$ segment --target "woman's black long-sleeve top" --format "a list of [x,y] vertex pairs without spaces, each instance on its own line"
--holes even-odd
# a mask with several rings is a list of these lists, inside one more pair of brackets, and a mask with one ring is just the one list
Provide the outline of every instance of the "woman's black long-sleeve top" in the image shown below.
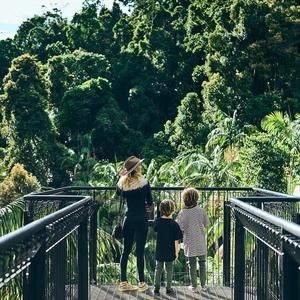
[[126,201],[127,205],[127,209],[126,216],[135,215],[146,216],[146,209],[145,205],[151,206],[153,203],[150,186],[148,182],[145,178],[141,177],[131,183],[130,187],[125,188],[123,184],[125,179],[125,176],[120,178],[117,184],[117,194],[121,195]]

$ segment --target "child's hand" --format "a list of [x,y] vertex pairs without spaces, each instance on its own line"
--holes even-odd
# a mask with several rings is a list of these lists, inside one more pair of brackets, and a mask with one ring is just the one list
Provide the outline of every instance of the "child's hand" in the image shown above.
[[178,257],[179,249],[179,245],[178,240],[175,240],[175,255],[177,259]]

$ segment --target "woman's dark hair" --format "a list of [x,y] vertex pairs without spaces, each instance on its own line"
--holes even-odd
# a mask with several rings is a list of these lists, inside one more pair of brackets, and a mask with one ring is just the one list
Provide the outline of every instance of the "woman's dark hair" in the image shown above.
[[167,217],[171,215],[175,210],[175,204],[172,200],[168,199],[164,199],[160,204],[159,209],[161,216],[165,216]]
[[199,198],[199,194],[197,190],[194,188],[187,188],[183,190],[182,194],[182,198],[184,203],[186,207],[191,207],[196,206]]

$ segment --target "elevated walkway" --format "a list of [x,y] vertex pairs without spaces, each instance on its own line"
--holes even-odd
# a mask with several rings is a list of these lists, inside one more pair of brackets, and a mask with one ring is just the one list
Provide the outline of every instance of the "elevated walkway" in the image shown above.
[[[160,298],[155,299],[184,300],[194,299],[205,300],[228,300],[232,299],[232,292],[231,288],[225,287],[216,287],[218,286],[209,287],[208,291],[203,292],[203,291],[198,294],[193,293],[185,286],[176,286],[176,297],[170,297],[165,294],[165,289],[161,287],[161,294]],[[143,293],[133,292],[128,293],[124,293],[119,292],[116,285],[102,285],[100,286],[91,286],[91,300],[134,300],[136,299],[141,300],[153,300],[152,291],[151,289]]]
[[[15,224],[22,224],[19,229],[0,238],[0,300],[38,300],[137,299],[153,299],[151,293],[118,293],[117,284],[120,272],[119,265],[122,242],[113,240],[111,236],[112,229],[117,220],[119,203],[114,194],[116,187],[67,187],[41,193],[24,196],[25,210],[16,212],[10,211],[8,216],[20,220]],[[173,281],[177,289],[176,297],[168,297],[162,288],[161,299],[207,299],[264,300],[268,299],[281,300],[293,300],[300,299],[300,226],[292,222],[300,218],[300,198],[265,190],[250,188],[198,188],[202,207],[207,210],[211,223],[207,236],[207,280],[209,291],[198,294],[191,293],[187,288],[189,284],[186,262],[183,254],[175,261]],[[157,206],[162,199],[169,198],[175,201],[178,211],[182,206],[181,193],[183,187],[156,187],[151,190]],[[146,281],[151,284],[155,265],[154,255],[155,243],[155,236],[150,226],[145,254],[146,270]],[[134,251],[129,265],[128,278],[132,283],[136,278]],[[0,217],[0,227],[7,217],[4,212]]]

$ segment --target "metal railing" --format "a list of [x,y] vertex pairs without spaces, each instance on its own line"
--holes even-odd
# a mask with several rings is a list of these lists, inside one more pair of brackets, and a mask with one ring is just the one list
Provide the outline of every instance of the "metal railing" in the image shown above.
[[[91,197],[72,196],[73,203],[50,214],[40,219],[33,221],[21,228],[13,232],[6,235],[0,239],[0,299],[22,299],[26,300],[57,299],[88,299],[88,220],[93,211],[93,202]],[[40,195],[33,195],[24,198],[28,201],[32,199],[40,201]],[[62,201],[54,195],[51,200],[57,201]]]
[[234,270],[234,290],[233,294],[235,299],[241,300],[246,299],[248,300],[253,299],[261,300],[266,299],[279,299],[283,300],[292,299],[300,299],[300,226],[290,220],[296,221],[299,217],[299,212],[300,198],[292,197],[287,195],[275,193],[268,193],[261,197],[241,197],[230,199],[230,205],[227,209],[232,215],[235,224],[232,239],[235,245],[232,249],[234,259],[231,263]]
[[[224,229],[224,216],[223,209],[225,204],[232,197],[256,195],[258,193],[251,188],[219,188],[209,187],[205,188],[197,187],[200,195],[199,205],[207,211],[210,219],[211,225],[207,233],[207,246],[208,250],[207,261],[207,277],[209,285],[223,285],[224,279],[224,274],[230,272],[230,264],[225,261],[223,257]],[[105,234],[106,242],[111,245],[114,243],[110,235],[113,227],[117,219],[118,209],[118,200],[114,195],[115,187],[69,187],[68,190],[64,190],[65,193],[79,193],[88,194],[99,204],[98,209],[97,223],[98,233],[97,240],[102,239],[99,235],[99,231]],[[120,272],[119,267],[120,249],[122,245],[116,241],[115,255],[109,259],[99,256],[94,266],[95,261],[91,262],[92,268],[96,274],[93,281],[99,284],[115,284],[119,279]],[[184,187],[152,187],[152,194],[156,207],[156,215],[158,215],[158,207],[160,202],[164,199],[168,198],[173,200],[176,205],[176,211],[175,216],[183,206],[181,195]],[[155,233],[150,225],[145,253],[146,280],[152,284],[155,266],[155,260],[154,256],[155,250]],[[186,285],[190,283],[188,273],[187,263],[182,251],[174,267],[174,284],[181,285]],[[129,270],[128,274],[131,281],[135,281],[137,277],[136,275],[135,260],[129,263]]]
[[[87,299],[89,284],[107,284],[116,283],[119,278],[119,262],[122,243],[112,239],[111,232],[118,216],[118,200],[115,195],[115,187],[66,187],[26,196],[25,226],[15,232],[0,238],[0,299],[5,299],[6,294],[14,294],[14,299],[75,299]],[[263,298],[264,294],[259,298],[254,291],[264,287],[271,288],[256,274],[255,284],[251,279],[252,273],[264,270],[264,249],[257,253],[258,245],[262,241],[254,235],[245,240],[245,234],[235,234],[244,230],[253,217],[246,219],[235,201],[241,200],[248,203],[247,207],[258,209],[267,209],[275,215],[282,216],[282,210],[278,209],[278,203],[285,203],[290,209],[285,219],[298,212],[299,206],[292,201],[293,197],[261,189],[243,188],[198,188],[200,195],[199,205],[207,211],[210,219],[211,225],[207,233],[207,245],[208,249],[207,270],[208,285],[222,285],[234,287],[235,299],[240,299],[241,292],[251,299],[282,299],[280,298]],[[152,194],[157,207],[164,198],[175,200],[177,213],[183,206],[181,195],[183,187],[152,187]],[[145,252],[146,258],[146,278],[149,283],[153,281],[155,236],[150,226]],[[188,272],[183,252],[174,265],[174,283],[180,285],[189,284]],[[135,262],[129,263],[129,275],[133,281],[136,277]],[[275,278],[281,271],[273,266],[269,280],[279,281]],[[268,229],[265,234],[270,244],[274,241],[278,242]],[[240,257],[246,261],[243,270],[239,261],[241,249],[246,250]],[[254,272],[254,266],[258,261],[261,268]],[[243,279],[242,283],[237,283],[240,275]],[[240,245],[243,239],[244,247],[239,249]],[[278,258],[270,254],[273,260]],[[244,273],[244,278],[241,271],[250,270]],[[272,294],[276,294],[274,286]],[[6,239],[12,240],[9,244]]]

